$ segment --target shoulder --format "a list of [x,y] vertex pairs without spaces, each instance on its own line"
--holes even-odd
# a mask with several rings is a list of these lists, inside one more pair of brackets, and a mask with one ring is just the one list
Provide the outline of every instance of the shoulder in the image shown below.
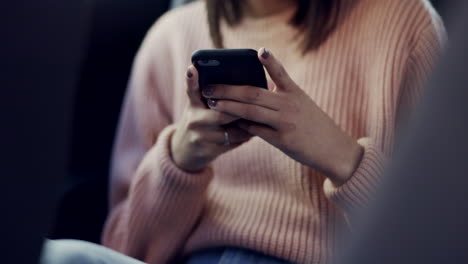
[[183,75],[190,62],[190,56],[194,49],[198,45],[205,45],[211,41],[208,34],[208,24],[206,16],[206,9],[204,1],[200,0],[169,11],[162,15],[152,26],[148,31],[136,55],[133,63],[132,74],[133,88],[137,96],[142,100],[147,100],[153,96],[156,89],[165,89],[164,92],[159,92],[159,100],[166,102],[171,102],[173,94],[172,90],[166,87],[175,87],[177,82],[184,81],[184,79],[179,77]]
[[143,41],[135,58],[134,67],[147,70],[151,68],[162,68],[160,67],[154,67],[161,61],[171,61],[170,65],[165,65],[164,69],[176,63],[183,61],[184,64],[191,59],[187,55],[192,53],[195,45],[208,45],[204,42],[210,43],[209,30],[206,13],[206,8],[203,1],[200,0],[171,10],[162,15],[151,27],[148,31]]
[[160,17],[153,25],[148,32],[147,39],[158,38],[164,37],[169,38],[184,36],[190,32],[203,30],[208,27],[206,16],[206,8],[203,1],[196,1],[171,10]]
[[440,16],[432,5],[429,0],[381,0],[377,1],[373,0],[361,0],[359,4],[363,9],[367,10],[368,15],[366,20],[373,20],[367,22],[372,22],[377,25],[384,25],[387,30],[395,30],[412,34],[424,31],[428,28],[433,28],[436,30],[443,30],[443,23]]
[[376,40],[369,45],[377,45],[381,48],[388,48],[394,50],[405,50],[401,53],[409,52],[422,42],[426,41],[437,42],[437,45],[443,46],[447,38],[445,28],[442,19],[430,2],[429,0],[360,0],[355,2],[350,20],[353,25],[353,29],[357,32],[364,35],[369,39]]
[[141,60],[153,59],[163,57],[172,61],[174,58],[187,60],[186,55],[191,53],[198,46],[207,46],[212,43],[209,33],[209,29],[204,1],[199,0],[168,11],[157,20],[148,31],[138,53],[137,58],[146,57]]
[[174,27],[178,28],[199,23],[205,23],[206,17],[206,9],[204,1],[199,0],[179,7],[171,10],[162,15],[156,22],[151,29],[163,28],[167,27],[174,28]]

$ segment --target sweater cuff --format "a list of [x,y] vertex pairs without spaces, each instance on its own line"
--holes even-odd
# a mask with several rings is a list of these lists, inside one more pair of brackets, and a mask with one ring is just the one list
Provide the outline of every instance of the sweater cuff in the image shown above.
[[358,167],[351,177],[343,185],[336,187],[329,178],[324,181],[324,191],[326,196],[346,211],[350,210],[352,211],[361,207],[365,207],[374,196],[374,193],[383,174],[385,165],[387,159],[380,149],[375,146],[369,138],[363,138],[358,140],[358,142],[364,149],[364,153],[361,161]]
[[[194,191],[202,189],[205,189],[210,182],[213,176],[212,168],[209,166],[198,172],[193,173],[185,171],[180,168],[173,162],[170,151],[170,146],[171,138],[175,130],[175,125],[167,126],[163,131],[160,132],[156,145],[151,149],[145,160],[149,163],[144,162],[149,166],[142,166],[153,171],[160,171],[160,184],[168,187],[172,189],[182,189],[186,191]],[[153,166],[157,166],[157,168],[150,168]]]

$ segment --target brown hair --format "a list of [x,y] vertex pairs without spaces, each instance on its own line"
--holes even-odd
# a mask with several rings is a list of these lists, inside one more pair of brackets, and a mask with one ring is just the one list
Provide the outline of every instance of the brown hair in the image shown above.
[[[300,29],[303,34],[302,46],[304,53],[311,50],[317,49],[323,43],[324,43],[337,26],[342,0],[297,0],[298,8],[290,23]],[[223,38],[220,29],[220,22],[223,17],[228,24],[232,26],[241,21],[242,17],[242,6],[243,0],[206,0],[209,27],[212,40],[216,48],[223,48]]]

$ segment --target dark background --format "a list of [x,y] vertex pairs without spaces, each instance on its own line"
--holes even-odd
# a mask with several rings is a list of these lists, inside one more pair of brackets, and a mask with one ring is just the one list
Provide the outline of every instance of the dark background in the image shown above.
[[49,236],[51,238],[73,238],[96,242],[100,242],[100,234],[107,212],[107,189],[109,159],[121,105],[134,56],[146,32],[159,16],[168,9],[170,0],[92,0],[90,23],[89,38],[79,77],[74,108],[69,172],[66,176],[66,183],[63,188],[55,222]]
[[[133,58],[146,32],[158,17],[168,9],[170,0],[97,0],[89,2],[91,11],[89,26],[89,38],[85,45],[85,51],[82,67],[79,72],[76,100],[73,106],[73,121],[69,173],[65,175],[66,181],[61,193],[56,217],[49,238],[72,238],[85,240],[99,243],[101,230],[107,214],[107,189],[109,161],[115,131],[122,101]],[[432,1],[444,18],[448,11],[445,7],[450,1]],[[446,18],[449,23],[451,18]]]
[[80,64],[84,54],[89,16],[91,10],[84,0],[67,1],[57,0],[32,1],[28,0],[17,0],[13,1],[2,1],[0,7],[0,180],[0,241],[1,263],[36,263],[44,236],[50,229],[60,189],[66,174],[69,157],[65,154],[68,147],[69,135],[72,129],[71,118],[73,112],[74,92],[81,68]]

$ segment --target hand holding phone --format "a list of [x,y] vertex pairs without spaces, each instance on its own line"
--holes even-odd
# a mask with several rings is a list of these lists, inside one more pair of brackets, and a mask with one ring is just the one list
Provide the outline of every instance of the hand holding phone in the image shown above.
[[[220,50],[200,50],[195,52],[192,57],[193,66],[189,67],[187,74],[187,93],[189,97],[190,103],[176,129],[171,139],[171,156],[177,166],[187,171],[194,172],[202,169],[218,156],[248,141],[252,136],[233,123],[239,119],[233,116],[210,110],[200,91],[208,85],[224,84],[229,85],[245,85],[267,89],[267,83],[264,68],[257,56],[257,51],[245,49]],[[229,144],[226,145],[226,133],[229,137]]]
[[267,84],[265,72],[262,63],[258,60],[257,50],[247,49],[216,49],[212,50],[199,50],[193,53],[192,58],[193,65],[197,68],[199,75],[199,84],[202,89],[209,85],[223,84],[228,85],[245,85],[267,89]]
[[[199,83],[199,73],[193,65],[188,68],[186,79],[187,83],[187,92],[189,99],[189,105],[185,110],[180,121],[176,124],[176,128],[171,138],[170,149],[171,157],[174,163],[181,169],[188,172],[197,172],[203,169],[212,161],[222,154],[241,145],[249,140],[253,136],[236,126],[225,126],[238,119],[237,118],[226,114],[208,109],[201,99],[201,91]],[[229,144],[226,144],[226,132],[229,136]]]

